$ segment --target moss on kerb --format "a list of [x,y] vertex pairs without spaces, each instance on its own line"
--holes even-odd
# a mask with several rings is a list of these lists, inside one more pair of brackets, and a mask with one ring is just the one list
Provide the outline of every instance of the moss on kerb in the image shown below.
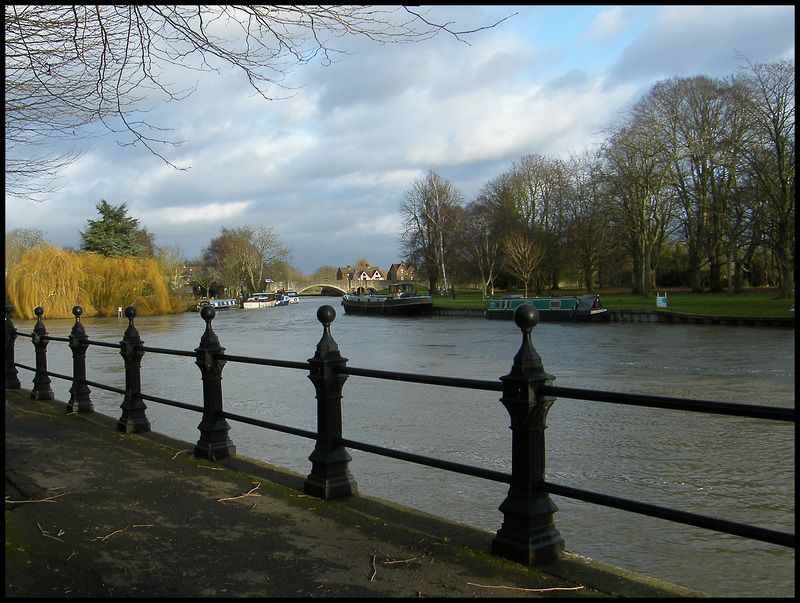
[[489,565],[499,571],[515,573],[521,576],[529,577],[534,576],[537,580],[546,579],[554,579],[551,575],[544,572],[537,568],[529,568],[521,564],[487,553],[475,550],[468,546],[457,549],[456,554],[462,561],[471,561]]

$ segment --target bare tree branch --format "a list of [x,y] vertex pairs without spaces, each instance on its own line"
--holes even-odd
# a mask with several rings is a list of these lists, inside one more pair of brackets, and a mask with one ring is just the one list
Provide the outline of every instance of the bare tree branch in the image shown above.
[[400,6],[230,5],[217,6],[107,5],[83,6],[5,5],[6,96],[6,152],[7,194],[31,198],[54,189],[52,182],[68,164],[80,157],[82,151],[59,151],[65,141],[73,145],[108,132],[118,136],[118,144],[144,147],[173,168],[177,168],[159,149],[181,144],[163,135],[166,130],[144,120],[148,105],[184,99],[194,91],[194,86],[181,87],[166,79],[170,69],[217,73],[222,67],[232,67],[244,73],[253,89],[267,101],[292,92],[285,79],[292,67],[318,59],[329,65],[338,51],[335,41],[345,37],[362,37],[379,44],[424,41],[444,32],[463,42],[462,37],[495,25],[460,32],[452,28],[452,23],[438,24],[427,19],[423,11]]

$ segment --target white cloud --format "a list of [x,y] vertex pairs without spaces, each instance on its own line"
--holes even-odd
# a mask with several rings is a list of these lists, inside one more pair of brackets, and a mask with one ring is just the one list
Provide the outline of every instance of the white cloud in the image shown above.
[[632,18],[632,12],[630,8],[620,7],[614,7],[608,9],[602,10],[595,18],[590,27],[586,31],[585,35],[588,40],[604,43],[611,43],[615,38],[617,39],[623,34],[630,23]]
[[141,212],[137,212],[136,217],[144,224],[187,225],[206,222],[218,222],[238,217],[244,214],[250,203],[245,201],[223,203],[212,203],[200,206],[165,207],[160,209]]

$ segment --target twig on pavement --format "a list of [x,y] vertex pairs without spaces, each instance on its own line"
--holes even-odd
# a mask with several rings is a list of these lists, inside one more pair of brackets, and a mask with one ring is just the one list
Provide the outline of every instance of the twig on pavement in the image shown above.
[[235,500],[251,496],[260,497],[260,494],[253,494],[253,492],[259,488],[261,484],[256,484],[256,486],[246,493],[235,497],[230,497],[218,499],[217,503],[218,502],[222,502],[231,500]]

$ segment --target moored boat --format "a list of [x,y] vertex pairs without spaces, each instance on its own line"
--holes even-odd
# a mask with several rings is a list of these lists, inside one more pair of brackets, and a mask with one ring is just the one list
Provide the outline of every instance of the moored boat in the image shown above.
[[299,303],[299,297],[296,291],[290,290],[281,290],[279,292],[288,303],[293,304]]
[[429,295],[421,295],[413,289],[411,284],[390,285],[390,293],[386,295],[378,294],[375,289],[371,288],[366,289],[361,287],[354,293],[344,294],[342,304],[347,314],[398,316],[415,316],[429,314],[433,306],[433,298]]
[[579,296],[553,296],[528,298],[517,295],[509,295],[488,300],[485,313],[487,318],[511,319],[517,307],[523,304],[533,305],[538,310],[541,321],[598,321],[607,319],[607,308],[603,307],[598,294],[587,294]]
[[270,307],[274,307],[276,304],[276,295],[272,293],[259,292],[249,295],[247,299],[243,302],[242,307],[245,309],[258,309]]
[[239,300],[231,298],[232,299],[213,299],[209,300],[205,299],[201,300],[197,305],[197,311],[200,311],[204,306],[211,305],[216,310],[239,308]]

